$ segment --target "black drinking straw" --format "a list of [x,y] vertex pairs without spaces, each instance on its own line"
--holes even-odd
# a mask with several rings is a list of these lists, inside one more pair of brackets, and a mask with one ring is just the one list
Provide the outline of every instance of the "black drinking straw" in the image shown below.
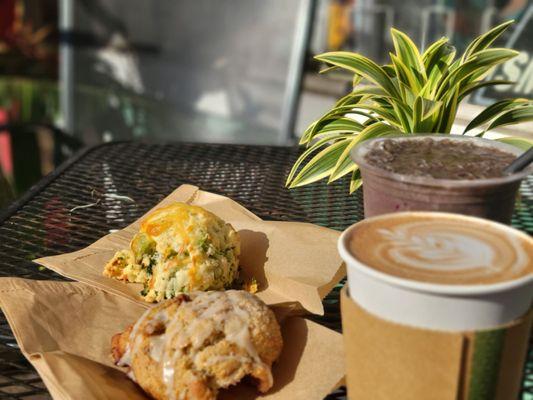
[[525,152],[517,158],[508,166],[504,169],[504,173],[509,174],[515,173],[521,171],[533,162],[533,146],[527,151]]

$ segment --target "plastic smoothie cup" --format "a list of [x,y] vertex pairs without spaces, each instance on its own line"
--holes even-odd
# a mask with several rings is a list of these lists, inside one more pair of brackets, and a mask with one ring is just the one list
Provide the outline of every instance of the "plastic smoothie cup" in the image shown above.
[[386,140],[421,140],[429,138],[436,140],[452,140],[460,142],[468,141],[481,146],[487,146],[511,153],[517,156],[521,154],[522,150],[507,144],[482,138],[454,135],[408,135],[398,137],[373,139],[364,142],[352,150],[351,157],[355,163],[359,166],[363,180],[365,218],[392,212],[405,211],[441,211],[481,217],[504,223],[510,223],[518,190],[522,179],[533,172],[533,165],[520,172],[501,177],[470,180],[437,179],[428,177],[413,176],[394,173],[369,164],[365,159],[366,153],[374,147],[378,142]]

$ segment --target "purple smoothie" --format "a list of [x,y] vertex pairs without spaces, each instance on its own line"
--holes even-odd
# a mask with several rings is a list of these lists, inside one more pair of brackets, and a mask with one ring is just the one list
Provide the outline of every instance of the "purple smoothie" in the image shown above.
[[[353,150],[351,156],[355,163],[359,165],[363,179],[365,218],[396,211],[438,211],[451,212],[481,217],[504,223],[510,223],[516,197],[521,180],[531,172],[533,167],[511,175],[503,175],[501,171],[511,159],[521,154],[522,150],[506,144],[485,139],[451,135],[412,135],[394,138],[383,138],[366,141]],[[430,146],[428,140],[434,141]]]

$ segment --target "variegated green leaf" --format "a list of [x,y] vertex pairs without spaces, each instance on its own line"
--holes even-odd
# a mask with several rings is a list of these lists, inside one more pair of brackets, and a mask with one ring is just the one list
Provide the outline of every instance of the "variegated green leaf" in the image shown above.
[[350,186],[349,193],[351,194],[357,190],[362,184],[362,181],[360,169],[356,166],[356,168],[353,172],[350,181]]
[[381,123],[377,123],[367,127],[357,135],[353,139],[340,156],[335,167],[331,173],[328,183],[332,182],[342,177],[351,172],[355,169],[355,165],[350,157],[350,151],[358,144],[371,138],[401,134],[402,132],[386,124]]
[[353,112],[355,105],[342,105],[344,106],[334,107],[329,111],[318,120],[312,123],[304,132],[300,140],[300,144],[309,144],[318,133],[325,127],[333,121],[337,119],[342,118],[349,113],[354,113],[369,117],[370,117],[370,114],[362,112]]
[[489,47],[508,27],[514,23],[514,20],[510,20],[499,25],[493,28],[484,34],[481,35],[472,41],[465,51],[462,58],[463,61],[468,59],[470,56],[474,55],[480,51],[485,49]]
[[368,118],[363,124],[364,127],[367,127],[374,124],[382,123],[382,121],[376,118]]
[[390,65],[383,65],[382,67],[386,74],[391,78],[396,78],[396,74],[393,66],[389,64]]
[[344,106],[350,104],[356,104],[362,101],[363,97],[390,97],[382,88],[375,86],[360,86],[355,90],[354,90],[337,101],[334,107]]
[[289,188],[292,188],[309,184],[317,181],[329,176],[333,169],[334,169],[338,159],[345,149],[351,142],[351,138],[348,138],[340,140],[320,151],[309,161],[307,163],[289,183]]
[[426,79],[426,73],[423,61],[418,49],[411,39],[404,33],[393,28],[391,32],[396,55],[406,67],[407,69],[417,81],[418,86],[422,86],[419,84]]
[[393,63],[399,81],[410,88],[415,94],[418,94],[422,87],[419,81],[413,72],[413,71],[408,68],[400,58],[395,55],[391,53],[390,57]]
[[415,100],[413,107],[413,120],[414,122],[413,133],[420,132],[418,129],[419,122],[422,120],[423,110],[423,106],[422,99],[419,95]]
[[512,125],[525,122],[533,121],[533,102],[531,105],[513,109],[504,112],[491,121],[489,125],[486,130],[488,131],[493,129],[497,127],[508,125]]
[[505,99],[495,103],[488,107],[475,117],[466,127],[463,132],[463,134],[473,129],[481,126],[487,123],[501,113],[507,110],[512,109],[516,107],[521,107],[528,104],[530,100],[524,99]]
[[429,99],[423,98],[422,97],[423,105],[423,114],[421,118],[426,119],[432,116],[433,114],[438,113],[442,105],[442,101],[434,101]]
[[354,94],[370,96],[373,98],[377,96],[377,97],[381,97],[390,98],[390,95],[386,92],[380,87],[376,86],[361,86],[356,90],[354,90]]
[[363,96],[363,95],[359,93],[351,92],[338,100],[335,105],[334,108],[340,107],[344,106],[348,104],[356,104],[360,102]]
[[368,58],[355,53],[345,52],[330,52],[319,55],[315,57],[317,60],[325,62],[329,64],[335,65],[358,74],[370,81],[383,88],[387,93],[393,97],[398,97],[398,93],[397,89],[385,71],[377,64]]
[[533,140],[525,138],[517,137],[506,137],[502,138],[499,138],[495,140],[517,147],[524,151],[528,151],[532,146],[533,148]]
[[413,128],[412,111],[410,108],[399,102],[394,102],[391,104],[399,121],[402,127],[402,130],[406,133],[413,133]]
[[[404,98],[402,104],[404,106],[409,109],[408,105],[412,105],[418,96],[411,88],[410,86],[403,84],[405,83],[400,83],[401,90],[403,91]],[[400,103],[400,100],[395,102]]]
[[[329,177],[328,183],[330,183],[341,178],[351,172],[355,170],[356,166],[350,157],[350,153],[354,146],[359,143],[361,134],[359,134],[351,139],[350,144],[345,148],[343,152],[339,157],[336,164]],[[371,127],[365,128],[367,129]]]
[[360,115],[367,118],[371,118],[373,116],[369,113],[356,108],[361,104],[346,104],[341,106],[332,108],[332,109],[318,120],[318,126],[315,126],[315,130],[309,134],[312,136],[315,134],[317,130],[321,129],[323,125],[334,119],[342,118],[350,114],[355,114]]
[[435,42],[427,48],[425,52],[423,53],[422,58],[427,75],[431,73],[434,68],[440,68],[444,65],[448,66],[451,61],[455,55],[455,47],[451,46],[448,42],[448,38],[442,38]]
[[438,90],[436,94],[436,99],[440,99],[446,92],[458,85],[477,71],[482,68],[486,68],[493,67],[506,61],[516,56],[518,52],[508,49],[486,49],[477,53],[466,62],[450,69],[450,73],[440,82]]
[[360,131],[364,128],[362,124],[358,122],[353,120],[349,121],[345,121],[345,119],[339,119],[331,118],[321,125],[320,129],[318,129],[309,134],[306,144],[308,146],[314,143],[315,140],[320,139],[325,136],[332,134],[340,134],[345,133],[350,134],[355,133]]
[[322,133],[352,133],[362,131],[363,127],[361,123],[350,118],[345,117],[341,117],[331,121],[323,126],[320,131]]
[[490,75],[494,67],[493,65],[489,65],[489,66],[482,67],[473,73],[466,79],[461,82],[461,87],[463,87],[469,84],[482,81],[483,80],[488,76]]
[[295,162],[286,180],[286,186],[289,186],[291,182],[294,178],[300,167],[308,157],[317,152],[321,148],[328,145],[332,144],[340,140],[350,138],[352,135],[341,134],[335,133],[324,136],[315,142],[302,153]]
[[506,85],[513,84],[513,81],[501,80],[487,80],[489,81],[473,82],[468,84],[461,88],[459,97],[461,101],[464,98],[474,91],[484,87],[500,85]]
[[443,62],[439,62],[438,65],[433,68],[432,69],[427,80],[422,88],[418,94],[424,97],[434,99],[438,89],[442,81],[449,73],[449,66]]
[[356,73],[355,73],[352,80],[352,88],[354,88],[354,89],[359,85],[363,78],[362,76]]
[[335,70],[339,70],[341,68],[337,66],[330,66],[325,68],[324,68],[319,71],[319,74],[324,74]]
[[310,141],[310,137],[315,130],[320,129],[316,127],[319,124],[320,120],[317,120],[312,123],[306,128],[301,137],[299,143],[301,145],[308,144]]
[[438,120],[438,113],[443,102],[436,102],[423,98],[419,96],[416,99],[413,106],[413,133],[424,133],[433,132],[434,128],[433,127]]
[[401,126],[401,124],[394,112],[388,108],[377,106],[360,104],[352,111],[357,112],[361,110],[365,110],[375,114],[379,117],[383,119],[396,126]]
[[450,94],[449,92],[449,96],[445,103],[441,109],[441,113],[440,122],[436,131],[436,133],[450,133],[451,129],[457,113],[458,103],[459,89],[457,86]]

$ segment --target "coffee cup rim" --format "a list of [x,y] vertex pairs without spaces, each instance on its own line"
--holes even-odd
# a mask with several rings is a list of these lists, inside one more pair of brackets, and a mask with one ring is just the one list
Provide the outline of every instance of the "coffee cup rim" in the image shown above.
[[473,297],[486,294],[504,292],[529,284],[533,284],[533,274],[529,274],[520,278],[501,282],[486,284],[442,284],[403,278],[388,274],[372,268],[368,266],[359,260],[349,251],[347,242],[354,227],[358,224],[364,221],[373,221],[393,217],[409,216],[422,217],[436,217],[459,218],[478,223],[482,222],[493,226],[497,229],[501,229],[523,238],[527,241],[533,241],[533,239],[523,232],[503,224],[481,218],[452,213],[429,211],[416,211],[412,212],[401,212],[385,214],[365,219],[358,222],[352,225],[342,232],[338,240],[338,250],[342,258],[346,263],[348,268],[352,265],[368,276],[374,279],[386,282],[392,285],[420,292],[430,293],[454,296],[464,296]]

